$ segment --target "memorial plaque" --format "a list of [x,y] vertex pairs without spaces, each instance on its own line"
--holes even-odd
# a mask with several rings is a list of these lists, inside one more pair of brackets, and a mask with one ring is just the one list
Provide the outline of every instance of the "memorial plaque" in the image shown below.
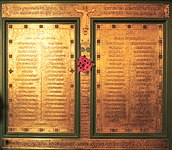
[[62,133],[74,133],[75,113],[75,70],[75,24],[40,24],[36,23],[22,24],[9,23],[8,26],[8,33],[7,38],[8,44],[8,55],[7,53],[8,61],[8,103],[9,107],[8,112],[8,132],[30,132],[37,133],[43,132],[47,133],[51,132]]
[[[171,148],[171,142],[170,119],[167,115],[167,107],[169,107],[170,94],[166,93],[171,89],[169,84],[170,76],[167,67],[171,68],[169,60],[170,56],[170,45],[166,44],[166,40],[170,40],[169,35],[166,30],[170,33],[171,12],[169,3],[107,3],[91,3],[87,1],[74,3],[49,2],[42,3],[33,1],[29,3],[23,1],[12,3],[7,1],[1,4],[1,19],[0,30],[3,32],[0,36],[2,40],[1,44],[2,60],[2,75],[1,80],[2,90],[3,110],[4,117],[0,123],[0,146],[4,149],[100,149],[137,149],[148,150],[153,149],[166,150]],[[85,73],[77,71],[77,64],[80,55],[85,56],[93,63],[90,72]],[[168,112],[170,115],[170,107]]]
[[127,23],[101,24],[96,24],[96,41],[95,39],[96,47],[96,133],[162,133],[162,101],[163,79],[163,24],[149,24]]

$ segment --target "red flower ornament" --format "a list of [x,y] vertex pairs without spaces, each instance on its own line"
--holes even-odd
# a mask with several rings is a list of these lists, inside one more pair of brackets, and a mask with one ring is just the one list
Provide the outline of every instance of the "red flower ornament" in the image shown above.
[[78,71],[81,72],[85,73],[90,71],[90,70],[92,66],[92,62],[87,58],[86,58],[85,54],[84,56],[80,56],[80,57],[77,64],[78,67]]

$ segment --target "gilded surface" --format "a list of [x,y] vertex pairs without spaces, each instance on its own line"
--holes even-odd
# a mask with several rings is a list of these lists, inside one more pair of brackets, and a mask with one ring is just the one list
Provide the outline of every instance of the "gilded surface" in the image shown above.
[[102,133],[157,133],[162,132],[162,101],[163,79],[163,37],[162,24],[124,24],[97,24],[95,41],[96,43],[96,81],[97,85],[96,92],[96,133]]
[[144,18],[168,18],[169,16],[169,5],[165,4],[111,4],[2,4],[2,17],[5,18],[49,18],[49,17],[53,18],[60,17],[79,17],[81,20],[81,45],[85,48],[90,47],[90,40],[89,36],[90,32],[90,18]]
[[75,29],[74,25],[68,24],[31,24],[9,24],[8,27],[8,100],[9,107],[8,112],[8,132],[65,132],[74,133],[74,107],[75,103],[74,101],[75,93],[74,95],[75,83],[74,71],[75,47]]
[[[151,18],[169,18],[169,5],[159,4],[73,4],[45,4],[2,4],[2,17],[5,18],[46,18],[51,20],[53,17],[54,19],[61,18],[80,18],[81,26],[80,24],[81,32],[81,47],[82,55],[87,55],[89,58],[90,36],[90,19],[93,18]],[[74,139],[76,140],[68,139],[49,139],[19,138],[5,138],[3,147],[9,148],[52,148],[59,149],[57,148],[66,149],[118,149],[155,149],[168,150],[168,141],[165,139],[157,139],[159,140],[151,139],[132,139],[134,140],[126,139],[102,139],[98,140],[94,139],[90,139],[90,78],[89,74],[85,74],[81,73],[81,77],[80,110],[80,139]],[[55,132],[61,132],[61,128],[67,132],[74,132],[67,129],[69,127],[68,120],[62,123],[66,123],[62,128],[58,122],[54,124],[52,119],[49,124],[45,120],[45,124],[39,120],[40,125],[31,124],[32,130],[34,132],[54,132],[54,126],[50,130],[49,125],[56,125],[58,128]],[[31,131],[31,129],[20,127],[22,128],[14,128],[13,127],[11,131],[12,123],[16,120],[11,120],[9,132],[13,132],[17,131],[22,132],[27,132]],[[33,102],[40,104],[34,106],[39,106],[37,111],[41,112],[41,108],[43,108],[42,112],[44,115],[45,109],[44,104],[46,104],[44,99]],[[44,37],[44,30],[37,29],[40,35],[32,34],[34,36],[29,38],[33,39],[37,35],[39,39],[39,37]],[[23,27],[20,28],[21,34],[17,34],[16,38],[27,37],[29,30],[26,35],[22,30]],[[14,67],[11,62],[11,67],[9,62],[9,76],[17,71],[10,68]],[[69,107],[66,114],[69,118],[69,114],[72,114],[72,119],[74,118],[73,113],[69,113],[74,111],[71,109],[75,107]],[[40,68],[40,63],[45,70],[44,62],[40,61],[40,58],[37,67]],[[36,53],[41,54],[44,56],[48,53],[44,52],[36,50]],[[66,71],[65,76],[74,80],[72,76],[67,76],[68,73],[66,69],[60,71]],[[53,27],[49,29],[54,31],[47,31],[57,35]],[[67,61],[69,65],[71,60],[67,57],[64,57],[65,61]],[[18,54],[18,50],[16,48],[14,57],[17,58]],[[41,83],[39,72],[36,72],[39,81],[37,82]],[[17,107],[16,103],[13,105],[9,98],[10,107],[12,106]],[[41,50],[44,44],[37,44],[40,50]],[[68,46],[68,39],[63,43]],[[56,37],[57,39],[62,33],[64,36],[64,31],[61,31],[61,34]],[[28,107],[25,111],[31,114]],[[52,25],[47,24],[42,27],[48,27]],[[40,89],[42,87],[38,84],[36,88]],[[58,93],[57,89],[53,87],[52,91],[53,90]],[[73,120],[71,120],[71,124],[70,129],[72,129]],[[69,86],[64,86],[61,88],[67,89]],[[32,105],[32,101],[28,101],[30,102],[26,105]],[[44,79],[44,72],[43,70],[42,75],[42,79]],[[152,129],[148,131],[144,130],[142,132],[151,132]],[[14,44],[15,38],[10,41]],[[14,56],[9,54],[8,59]],[[43,41],[50,41],[50,39],[44,39]],[[67,105],[69,104],[68,100],[64,103]],[[38,43],[38,38],[33,41]],[[126,132],[136,132],[135,130],[131,131],[125,131]],[[13,114],[8,115],[12,118]],[[162,102],[160,98],[160,107]],[[42,107],[40,106],[41,102],[43,104]],[[160,121],[162,119],[160,113]],[[62,27],[67,27],[67,24]],[[59,46],[58,41],[56,46]],[[19,80],[14,82],[19,83]],[[58,111],[54,108],[53,111]],[[11,52],[13,50],[11,45]],[[17,63],[13,60],[15,65]],[[14,110],[18,112],[21,110]],[[38,114],[39,118],[41,113]],[[52,39],[55,36],[51,36]],[[45,57],[41,57],[41,58],[45,59]],[[60,59],[59,57],[54,59]],[[101,73],[101,70],[97,72]],[[52,106],[56,107],[56,104]],[[14,123],[16,127],[18,125]],[[51,103],[49,106],[52,107]],[[9,109],[14,111],[12,108]],[[69,70],[72,72],[74,70]],[[58,76],[60,80],[61,77]],[[69,94],[68,92],[64,94]],[[50,99],[49,103],[52,101]],[[155,33],[156,31],[151,32]],[[33,82],[36,84],[36,81]],[[71,34],[73,33],[71,30]],[[62,62],[58,62],[59,64]]]
[[69,139],[71,140],[65,139],[67,140],[55,139],[43,139],[45,140],[37,139],[33,139],[35,138],[30,139],[26,138],[27,139],[22,138],[24,139],[15,138],[17,139],[10,138],[6,138],[3,143],[4,143],[4,148],[12,148],[10,147],[17,148],[26,148],[24,147],[31,148],[46,148],[65,149],[110,149],[117,150],[115,149],[120,149],[131,150],[139,148],[139,150],[168,150],[168,141],[164,139],[165,140],[153,139],[107,139],[96,139],[88,140],[84,139],[80,140],[74,139],[76,140]]
[[[109,17],[139,17],[144,18],[142,17],[151,18],[164,18],[169,17],[169,5],[165,4],[2,4],[2,17],[8,17],[12,18],[17,17],[21,18],[25,17],[29,17],[33,18],[38,17],[64,17],[71,16],[69,17],[76,16],[87,16],[100,17],[98,16],[104,17],[102,16]],[[80,15],[77,13],[81,13]]]

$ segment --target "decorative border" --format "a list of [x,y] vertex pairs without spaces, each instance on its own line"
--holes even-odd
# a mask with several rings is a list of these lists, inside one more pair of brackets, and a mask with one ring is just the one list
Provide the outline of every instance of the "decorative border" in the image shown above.
[[66,3],[73,3],[71,2],[76,3],[76,2],[83,3],[87,3],[94,2],[99,3],[97,2],[102,3],[112,2],[115,3],[121,3],[122,1],[122,3],[126,2],[124,3],[129,2],[127,3],[133,2],[137,3],[144,2],[162,2],[160,3],[165,2],[163,3],[168,2],[170,1],[168,0],[144,0],[146,1],[142,0],[136,0],[138,1],[134,0],[107,0],[109,1],[103,0],[3,0],[1,1],[5,3],[6,2],[10,3],[11,2],[57,2],[61,3],[59,2]]
[[14,17],[21,18],[29,18],[27,17],[33,18],[40,17],[38,18],[47,17],[74,17],[81,16],[80,13],[82,13],[84,18],[84,16],[91,17],[111,17],[118,18],[116,17],[129,18],[127,17],[134,18],[169,18],[169,4],[2,4],[2,17],[5,18],[16,18]]
[[86,139],[80,140],[67,140],[47,139],[26,139],[14,138],[16,139],[9,138],[5,138],[7,139],[3,139],[3,148],[28,148],[26,149],[35,148],[39,148],[62,149],[87,149],[132,149],[130,150],[137,149],[146,149],[163,150],[167,150],[168,148],[168,140],[166,139],[122,139],[110,140],[112,139],[106,140],[101,140],[103,139],[97,140],[84,140]]

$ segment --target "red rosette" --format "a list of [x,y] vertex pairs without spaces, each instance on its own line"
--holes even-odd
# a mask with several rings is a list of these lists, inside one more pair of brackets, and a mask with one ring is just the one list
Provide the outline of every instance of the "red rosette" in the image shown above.
[[84,55],[85,56],[80,56],[80,57],[77,64],[78,67],[78,71],[81,72],[85,73],[90,71],[90,70],[92,66],[92,64],[90,60]]

